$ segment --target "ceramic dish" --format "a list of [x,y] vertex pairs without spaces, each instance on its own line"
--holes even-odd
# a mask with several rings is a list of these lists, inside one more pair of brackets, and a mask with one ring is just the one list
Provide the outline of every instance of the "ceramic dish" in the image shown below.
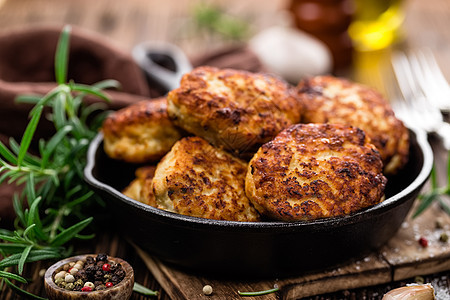
[[136,166],[113,160],[107,157],[103,150],[103,137],[101,133],[92,141],[88,154],[88,163],[85,169],[85,179],[108,203],[125,233],[144,249],[161,260],[189,270],[222,276],[249,277],[286,276],[338,265],[352,258],[359,258],[371,251],[379,248],[395,234],[408,213],[413,203],[430,174],[433,162],[433,154],[425,133],[411,131],[410,159],[407,165],[398,175],[389,178],[386,190],[386,200],[379,204],[349,216],[311,221],[293,222],[243,222],[221,221],[185,216],[169,212],[148,206],[124,196],[120,191],[133,179]]

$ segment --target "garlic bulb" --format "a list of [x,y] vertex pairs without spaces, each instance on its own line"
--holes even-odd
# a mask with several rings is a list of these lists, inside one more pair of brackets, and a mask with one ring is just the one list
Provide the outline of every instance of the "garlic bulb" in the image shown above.
[[392,290],[384,295],[383,300],[431,300],[435,299],[434,289],[431,284],[422,284],[420,285],[416,284],[412,284]]
[[306,76],[311,76],[325,74],[331,72],[333,63],[331,54],[326,45],[309,34],[293,28],[277,26],[269,28],[264,30],[252,38],[249,42],[250,49],[255,53],[263,64],[268,70],[281,76],[286,80],[296,85],[299,80]]

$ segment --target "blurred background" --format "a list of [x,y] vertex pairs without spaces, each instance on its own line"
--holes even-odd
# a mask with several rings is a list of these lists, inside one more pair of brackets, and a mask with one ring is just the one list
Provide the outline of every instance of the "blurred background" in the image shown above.
[[[217,53],[231,46],[242,45],[249,46],[269,71],[281,74],[294,84],[303,76],[318,73],[333,73],[354,78],[359,81],[373,83],[373,71],[389,54],[391,47],[406,47],[410,49],[428,47],[435,53],[440,66],[450,66],[450,57],[447,53],[450,32],[446,25],[450,10],[450,2],[443,0],[369,0],[257,0],[251,1],[229,0],[200,1],[186,0],[131,0],[125,1],[103,0],[0,0],[0,31],[31,25],[52,24],[70,24],[99,33],[124,50],[130,52],[139,43],[147,41],[166,41],[179,46],[190,59],[197,60],[206,54]],[[443,67],[446,78],[450,77],[449,68]],[[292,27],[301,34],[292,33]]]

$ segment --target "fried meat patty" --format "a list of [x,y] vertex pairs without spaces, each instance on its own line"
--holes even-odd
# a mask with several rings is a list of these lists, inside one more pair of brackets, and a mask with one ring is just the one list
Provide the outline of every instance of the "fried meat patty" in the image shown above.
[[379,153],[360,128],[336,124],[298,124],[285,129],[273,140],[263,145],[250,161],[246,178],[246,194],[259,212],[264,215],[274,219],[286,221],[307,220],[345,215],[379,203],[383,198],[386,179],[382,173],[382,163]]
[[168,114],[174,123],[187,131],[205,139],[214,145],[225,149],[238,155],[249,153],[254,154],[260,145],[270,140],[283,129],[300,121],[301,111],[301,104],[296,97],[295,89],[277,78],[267,75],[229,69],[219,69],[211,67],[199,67],[184,75],[181,81],[180,87],[168,93]]
[[259,215],[245,194],[244,186],[247,164],[243,161],[220,149],[215,148],[205,140],[199,137],[186,137],[177,142],[172,149],[161,161],[157,166],[153,180],[153,186],[157,207],[163,209],[185,215],[211,219],[235,221],[259,221]]
[[394,174],[405,165],[408,159],[409,145],[409,133],[406,127],[396,117],[388,102],[380,93],[369,87],[343,79],[330,76],[318,76],[302,80],[297,86],[299,98],[303,102],[304,110],[302,117],[303,123],[336,123],[350,125],[361,128],[370,138],[372,143],[376,146],[380,153],[384,164],[384,170],[386,174]]
[[155,198],[153,192],[153,187],[152,180],[155,172],[156,166],[145,166],[137,169],[135,173],[136,177],[122,192],[122,193],[130,198],[151,206],[156,206]]
[[168,152],[176,141],[181,138],[180,130],[175,127],[168,117],[167,112],[167,102],[165,98],[161,98],[154,100],[145,100],[129,106],[111,114],[104,122],[102,128],[104,136],[104,150],[110,158],[118,159],[133,163],[153,162],[158,160]]

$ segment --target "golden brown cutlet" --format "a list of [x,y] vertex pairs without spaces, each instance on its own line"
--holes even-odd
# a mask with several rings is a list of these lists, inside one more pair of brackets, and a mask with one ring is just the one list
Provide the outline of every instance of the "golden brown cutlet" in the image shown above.
[[244,186],[247,164],[243,161],[220,149],[214,147],[205,140],[199,137],[186,137],[177,142],[172,149],[161,161],[157,166],[153,180],[153,188],[158,208],[185,215],[219,220],[240,221],[259,221],[259,215],[245,194]]
[[382,200],[387,179],[382,175],[382,162],[378,152],[361,129],[345,125],[331,124],[298,124],[285,129],[273,140],[263,145],[250,161],[246,178],[246,194],[259,212],[263,215],[273,219],[287,221],[306,220],[345,215],[355,212],[378,203]]
[[333,123],[350,125],[361,128],[370,138],[372,143],[376,146],[380,153],[384,164],[384,170],[386,174],[394,174],[405,165],[408,159],[409,145],[409,132],[402,122],[396,118],[394,113],[388,102],[380,93],[369,87],[345,79],[328,76],[318,76],[302,80],[297,86],[299,98],[303,102],[304,108],[302,119],[303,123]]
[[145,166],[137,169],[135,173],[136,177],[122,192],[125,195],[133,199],[148,205],[156,207],[155,196],[154,198],[152,180],[155,172],[156,166]]
[[283,129],[300,121],[301,110],[301,104],[296,97],[295,90],[283,81],[272,76],[261,74],[229,69],[219,69],[211,67],[200,67],[184,75],[181,81],[180,87],[168,93],[168,114],[175,124],[188,131],[207,140],[216,146],[221,147],[237,155],[249,153],[253,154],[260,145],[270,140]]
[[158,160],[168,152],[176,141],[180,139],[182,135],[179,130],[169,119],[167,113],[167,102],[165,98],[141,101],[113,113],[107,117],[102,126],[102,131],[104,135],[104,149],[108,156],[115,159],[123,160],[127,162],[135,163],[154,162]]

